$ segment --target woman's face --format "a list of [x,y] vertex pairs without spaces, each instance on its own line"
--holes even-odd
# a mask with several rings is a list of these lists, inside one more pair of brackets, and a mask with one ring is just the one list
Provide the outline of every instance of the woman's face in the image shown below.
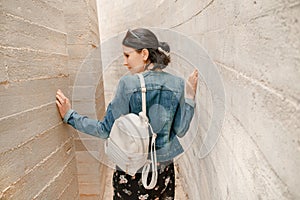
[[144,70],[145,63],[144,58],[143,52],[137,52],[134,48],[128,47],[123,45],[124,64],[132,74],[143,72]]

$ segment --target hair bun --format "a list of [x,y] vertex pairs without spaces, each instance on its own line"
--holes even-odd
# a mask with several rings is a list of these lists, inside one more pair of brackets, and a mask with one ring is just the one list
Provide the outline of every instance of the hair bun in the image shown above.
[[170,45],[169,47],[168,43],[164,42],[159,42],[158,46],[162,48],[161,49],[169,53],[170,51]]

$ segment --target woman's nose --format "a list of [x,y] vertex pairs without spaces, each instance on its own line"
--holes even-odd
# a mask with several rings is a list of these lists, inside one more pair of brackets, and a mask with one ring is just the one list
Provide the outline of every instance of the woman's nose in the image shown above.
[[129,65],[128,64],[127,59],[124,55],[123,64],[125,66]]

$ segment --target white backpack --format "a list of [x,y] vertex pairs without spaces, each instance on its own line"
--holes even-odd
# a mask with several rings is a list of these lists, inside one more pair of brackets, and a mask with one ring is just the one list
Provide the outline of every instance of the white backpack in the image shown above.
[[[157,136],[153,131],[151,126],[148,121],[146,114],[146,90],[145,83],[143,75],[138,74],[140,81],[141,85],[142,97],[142,112],[139,113],[139,115],[132,113],[120,116],[114,123],[110,133],[110,137],[106,140],[105,151],[109,158],[119,167],[128,174],[132,176],[142,167],[142,181],[143,185],[146,189],[150,189],[154,188],[157,182],[157,162],[155,144],[155,140]],[[151,182],[147,186],[147,180],[151,166],[152,164],[152,173]],[[150,152],[149,149],[149,142],[152,135],[150,147]],[[151,160],[148,160],[149,152],[150,154]]]

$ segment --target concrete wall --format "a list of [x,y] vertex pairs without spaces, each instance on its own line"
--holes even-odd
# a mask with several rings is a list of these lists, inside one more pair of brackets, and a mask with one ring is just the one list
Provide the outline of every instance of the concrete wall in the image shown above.
[[[1,0],[0,33],[0,55],[1,59],[0,80],[0,100],[1,104],[0,117],[0,199],[85,199],[93,197],[98,200],[100,194],[98,186],[102,180],[99,174],[100,164],[87,150],[79,138],[79,134],[68,126],[63,124],[55,104],[55,93],[58,88],[64,91],[71,99],[75,107],[81,104],[93,112],[83,112],[100,118],[104,111],[102,79],[101,66],[99,47],[99,37],[96,7],[96,2],[92,0],[86,1],[61,0],[55,1],[50,0],[34,1],[9,1]],[[78,90],[85,91],[92,88],[94,92],[91,105],[81,103],[87,99],[86,93],[79,94]],[[97,152],[97,145],[90,145]],[[85,70],[81,70],[83,65]]]
[[[70,76],[70,96],[75,110],[81,114],[96,119],[102,119],[105,109],[101,60],[101,52],[99,46],[99,35],[96,0],[68,1],[65,5],[65,20],[67,32],[67,42],[69,57],[68,67]],[[80,199],[101,199],[103,194],[105,177],[100,175],[105,172],[106,168],[100,161],[102,149],[102,142],[101,140],[76,131],[74,137],[76,155],[77,171]]]
[[[298,172],[300,164],[300,113],[300,45],[299,41],[300,35],[300,2],[291,0],[243,1],[245,0],[227,1],[208,0],[202,1],[193,0],[189,1],[180,0],[144,1],[116,1],[100,0],[100,21],[101,39],[105,41],[128,28],[143,27],[160,27],[176,31],[192,39],[205,49],[217,68],[222,78],[226,97],[223,103],[226,109],[223,126],[217,143],[212,152],[204,158],[199,155],[200,147],[209,127],[212,112],[211,107],[210,90],[202,79],[197,98],[197,110],[191,130],[198,130],[193,144],[188,149],[177,161],[185,189],[190,199],[255,199],[299,199],[300,176]],[[174,64],[170,70],[186,77],[186,71],[191,71],[193,67],[186,64],[186,68],[182,68],[185,61],[173,55]],[[214,79],[215,74],[210,74],[209,78]],[[170,42],[176,39],[169,37]],[[194,54],[191,49],[189,54]]]
[[67,91],[69,83],[68,66],[67,34],[64,19],[64,11],[62,7],[62,1],[25,1],[1,1],[1,35],[0,39],[1,59],[0,92],[1,96],[0,127],[0,139],[1,143],[0,156],[0,199],[63,199],[67,196],[78,200],[78,187],[76,173],[76,164],[73,137],[67,126],[63,125],[56,108],[55,101],[55,93],[58,88]]

